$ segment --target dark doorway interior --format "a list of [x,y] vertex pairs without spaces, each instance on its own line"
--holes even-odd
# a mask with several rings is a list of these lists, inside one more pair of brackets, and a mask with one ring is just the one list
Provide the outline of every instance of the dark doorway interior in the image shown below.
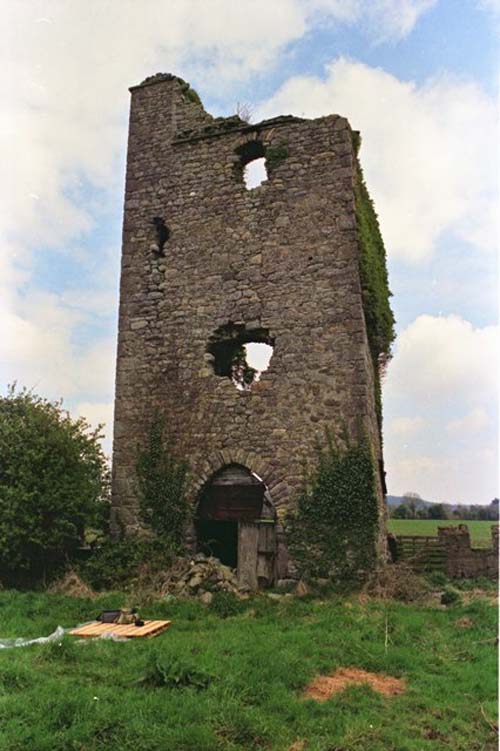
[[207,519],[198,519],[197,526],[198,549],[207,555],[215,556],[224,564],[232,568],[236,568],[238,563],[238,522],[234,521],[218,521]]

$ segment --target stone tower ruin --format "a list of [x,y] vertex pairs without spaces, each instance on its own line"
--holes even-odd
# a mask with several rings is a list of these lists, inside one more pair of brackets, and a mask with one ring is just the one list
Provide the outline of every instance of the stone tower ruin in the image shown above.
[[[252,588],[294,575],[281,522],[294,504],[303,481],[304,465],[314,461],[316,446],[327,430],[359,440],[361,430],[368,438],[377,467],[383,467],[376,396],[379,354],[370,343],[363,284],[359,218],[356,211],[356,136],[345,118],[335,115],[309,120],[285,115],[251,125],[237,117],[213,118],[204,109],[196,93],[181,78],[159,73],[132,89],[124,215],[113,457],[113,512],[116,525],[128,532],[138,527],[135,469],[139,447],[144,445],[154,417],[163,413],[175,451],[188,462],[194,521],[186,536],[193,550],[207,548],[237,569],[241,580]],[[258,380],[245,358],[249,343],[266,344],[273,348],[270,365]],[[248,190],[243,179],[246,166],[255,159],[266,159],[267,180]],[[380,518],[384,513],[382,470],[377,473]]]

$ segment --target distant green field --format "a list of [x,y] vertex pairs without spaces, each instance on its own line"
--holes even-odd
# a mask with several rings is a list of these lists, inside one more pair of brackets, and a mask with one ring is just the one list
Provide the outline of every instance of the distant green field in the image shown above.
[[388,521],[389,530],[396,535],[437,535],[437,528],[440,526],[456,526],[461,523],[466,523],[471,534],[472,545],[487,547],[491,545],[491,521],[472,521],[464,522],[457,520],[413,520],[391,519]]

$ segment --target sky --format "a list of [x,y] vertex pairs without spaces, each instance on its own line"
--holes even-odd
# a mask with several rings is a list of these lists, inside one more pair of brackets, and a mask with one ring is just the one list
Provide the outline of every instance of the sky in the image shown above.
[[281,114],[315,117],[334,113],[345,116],[362,135],[361,159],[368,187],[376,206],[386,244],[397,338],[384,380],[384,449],[389,494],[416,492],[428,500],[486,504],[498,494],[498,255],[499,223],[498,34],[500,27],[500,0],[121,0],[3,0],[2,15],[0,149],[3,178],[0,184],[0,390],[15,382],[48,399],[61,399],[73,415],[84,415],[91,424],[105,423],[105,451],[111,448],[121,232],[129,98],[128,87],[157,72],[172,72],[190,81],[213,116],[234,114],[238,103],[250,105],[253,121]]

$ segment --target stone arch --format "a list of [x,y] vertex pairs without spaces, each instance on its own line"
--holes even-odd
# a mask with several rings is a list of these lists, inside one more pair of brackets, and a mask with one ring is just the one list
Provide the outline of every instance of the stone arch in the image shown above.
[[[215,518],[242,519],[254,519],[262,516],[266,503],[270,506],[270,497],[267,487],[261,478],[246,466],[236,463],[230,463],[215,472],[202,487],[199,494],[196,513]],[[234,497],[228,496],[228,490],[235,490]],[[207,491],[212,491],[212,495],[207,495]]]
[[241,166],[245,166],[252,161],[259,158],[264,158],[266,154],[266,146],[260,138],[254,138],[252,139],[246,139],[240,143],[239,147],[236,147],[235,151],[239,158]]
[[226,449],[212,453],[206,458],[201,468],[196,474],[196,478],[191,485],[192,498],[197,498],[204,484],[226,465],[237,464],[247,467],[263,481],[272,497],[274,506],[277,510],[286,499],[287,489],[283,477],[277,474],[268,461],[255,452],[238,449],[234,450]]
[[277,515],[270,492],[262,477],[241,462],[230,462],[216,470],[201,486],[197,494],[194,524],[197,552],[215,556],[224,564],[237,569],[239,583],[251,589],[269,586],[276,580],[278,553],[278,528]]

